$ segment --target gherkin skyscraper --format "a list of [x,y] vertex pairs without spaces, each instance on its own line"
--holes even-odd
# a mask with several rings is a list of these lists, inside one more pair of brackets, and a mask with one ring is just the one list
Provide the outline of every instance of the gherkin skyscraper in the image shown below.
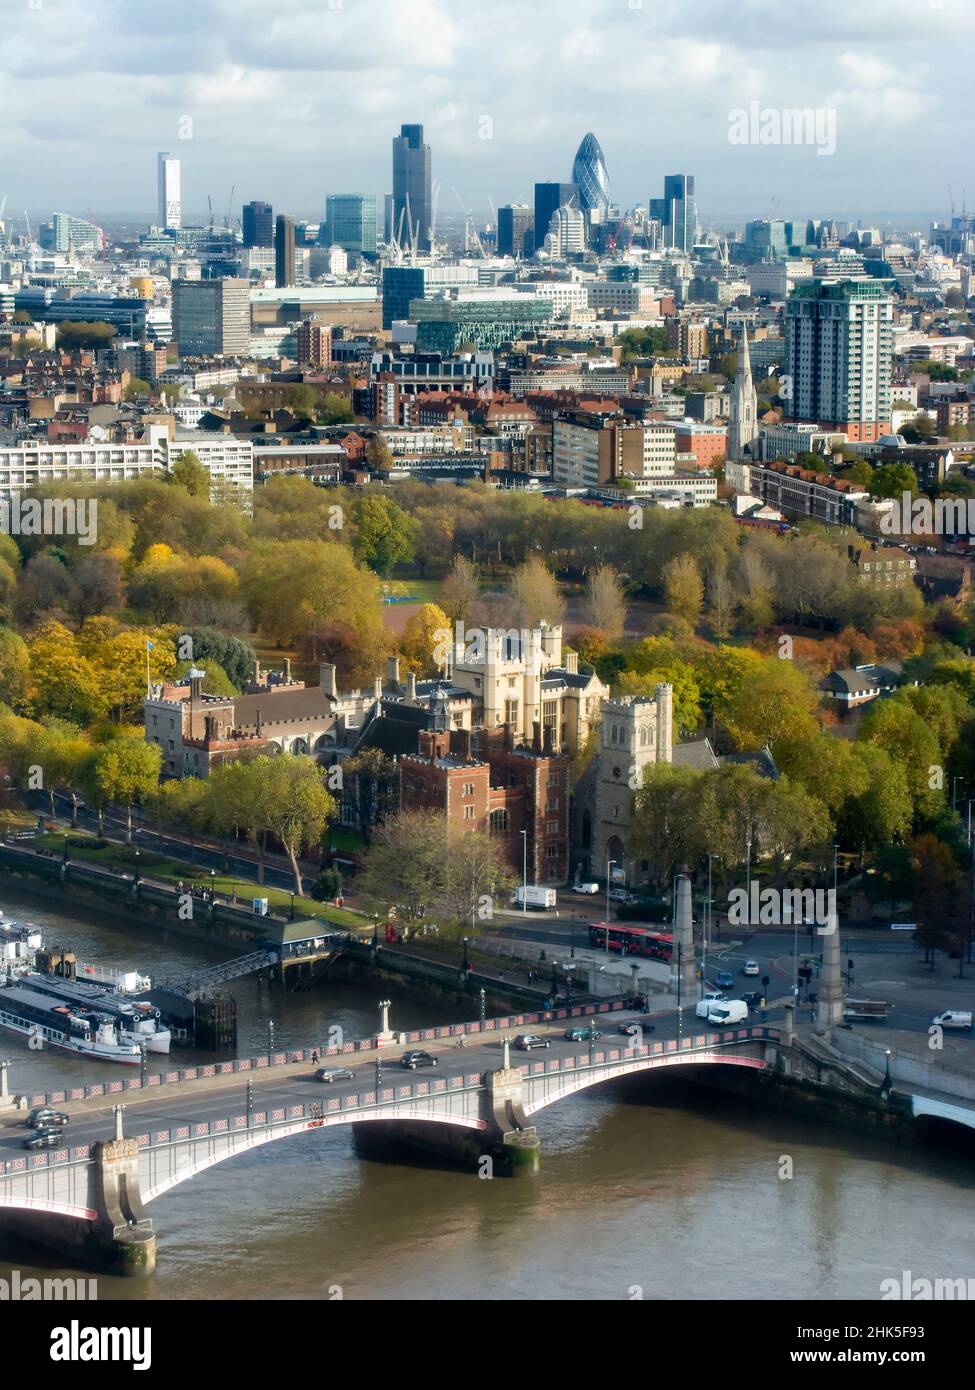
[[599,210],[605,219],[610,203],[610,183],[602,150],[594,134],[590,131],[584,137],[575,156],[572,172],[572,182],[578,186],[581,206],[586,211]]

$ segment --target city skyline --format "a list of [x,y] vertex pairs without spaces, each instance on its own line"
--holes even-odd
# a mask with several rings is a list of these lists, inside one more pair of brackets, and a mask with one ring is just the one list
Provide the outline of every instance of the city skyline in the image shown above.
[[[284,0],[269,25],[257,3],[176,3],[163,19],[106,0],[53,2],[9,17],[0,49],[0,76],[10,109],[0,143],[10,209],[95,210],[99,216],[153,215],[152,158],[162,149],[181,159],[183,216],[198,218],[210,195],[217,209],[261,197],[299,217],[321,217],[327,193],[390,193],[389,144],[403,123],[424,125],[445,221],[453,215],[453,189],[465,206],[487,215],[489,203],[530,202],[535,181],[569,181],[577,144],[590,129],[604,150],[619,207],[645,204],[673,168],[695,174],[702,221],[776,208],[784,216],[871,214],[949,214],[947,182],[960,205],[964,170],[930,156],[950,132],[950,150],[964,147],[973,119],[951,94],[963,78],[964,37],[975,27],[975,16],[957,0],[926,6],[904,3],[862,5],[852,16],[835,0],[818,7],[815,28],[761,0],[728,11],[715,3],[699,5],[692,35],[684,17],[611,0],[569,6],[556,33],[545,10],[518,13],[519,44],[500,42],[511,0],[499,0],[490,15],[455,17],[443,0],[364,0],[334,8]],[[796,144],[729,141],[730,121],[754,105],[761,115],[805,107],[831,113],[836,152]],[[44,76],[27,56],[45,51]],[[68,129],[60,118],[66,97],[73,111]],[[335,137],[346,127],[355,131],[354,141]]]

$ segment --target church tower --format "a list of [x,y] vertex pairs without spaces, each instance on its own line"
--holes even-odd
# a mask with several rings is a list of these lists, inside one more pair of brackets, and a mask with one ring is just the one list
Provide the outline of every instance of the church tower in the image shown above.
[[727,434],[727,460],[738,461],[744,456],[745,448],[753,444],[758,434],[757,407],[757,396],[753,383],[746,329],[743,325],[735,379],[731,395],[729,424]]

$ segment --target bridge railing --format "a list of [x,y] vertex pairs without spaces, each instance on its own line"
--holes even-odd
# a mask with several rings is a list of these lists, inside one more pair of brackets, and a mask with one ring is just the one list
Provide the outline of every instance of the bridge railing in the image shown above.
[[[244,1073],[276,1066],[308,1062],[313,1064],[333,1057],[381,1051],[390,1046],[373,1037],[368,1039],[351,1040],[339,1046],[324,1045],[296,1050],[279,1051],[250,1058],[243,1058],[148,1074],[144,1081],[138,1076],[122,1078],[49,1092],[28,1094],[27,1100],[31,1107],[61,1105],[75,1101],[117,1095],[202,1079]],[[626,1007],[622,999],[550,1010],[513,1014],[491,1019],[404,1032],[401,1036],[407,1044],[448,1040],[462,1035],[473,1037],[541,1024],[621,1010]]]
[[[306,1102],[243,1113],[173,1126],[133,1136],[140,1149],[187,1142],[251,1130],[290,1127],[306,1121],[311,1128],[328,1123],[349,1112],[444,1096],[483,1087],[483,1073],[471,1072],[454,1076],[405,1081],[391,1075],[378,1094],[374,1089],[350,1095],[329,1095],[319,1102]],[[544,1075],[578,1071],[634,1060],[661,1058],[672,1055],[708,1051],[716,1047],[755,1042],[778,1041],[780,1030],[764,1026],[662,1040],[631,1046],[627,1042],[594,1044],[592,1049],[570,1055],[531,1060],[517,1068],[527,1080]],[[59,1165],[91,1161],[91,1145],[26,1154],[0,1163],[0,1177],[9,1177]]]

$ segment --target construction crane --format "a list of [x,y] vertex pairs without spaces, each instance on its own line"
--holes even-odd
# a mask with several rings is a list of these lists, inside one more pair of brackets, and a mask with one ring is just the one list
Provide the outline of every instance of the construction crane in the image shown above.
[[91,223],[99,233],[101,249],[101,259],[107,259],[107,238],[104,229],[96,220],[92,210],[88,207],[88,216]]
[[6,244],[5,225],[3,219],[8,195],[5,193],[0,201],[0,244]]
[[230,218],[235,190],[236,185],[233,185],[231,190],[224,221],[224,230],[229,232],[230,228]]
[[465,207],[456,188],[452,186],[452,191],[460,209],[465,218],[464,227],[464,247],[465,253],[469,252],[471,238],[478,252],[483,259],[487,258],[486,252],[475,227],[471,209]]

